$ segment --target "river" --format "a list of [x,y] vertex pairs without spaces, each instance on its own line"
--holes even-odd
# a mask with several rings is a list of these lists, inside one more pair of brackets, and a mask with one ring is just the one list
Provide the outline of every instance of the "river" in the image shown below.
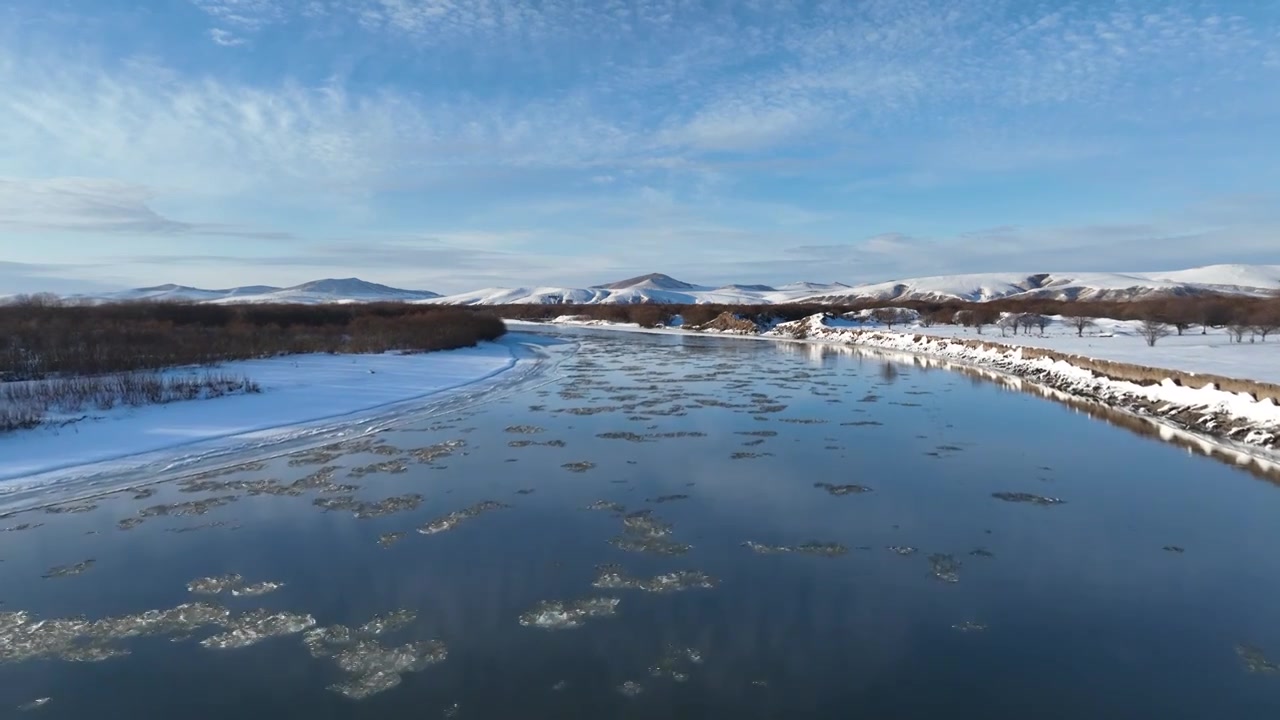
[[0,717],[24,705],[32,717],[335,718],[708,718],[1264,718],[1280,710],[1280,624],[1280,488],[1236,468],[1090,418],[1073,408],[958,373],[816,347],[711,338],[557,331],[545,372],[485,402],[326,447],[7,517],[0,528]]

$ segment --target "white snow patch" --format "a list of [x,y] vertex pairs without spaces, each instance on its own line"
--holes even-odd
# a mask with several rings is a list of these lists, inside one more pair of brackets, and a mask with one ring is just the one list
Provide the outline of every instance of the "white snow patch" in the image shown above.
[[130,469],[155,463],[157,452],[174,462],[239,447],[257,447],[305,436],[340,420],[354,421],[404,403],[417,401],[471,385],[513,368],[517,362],[511,346],[503,343],[483,343],[479,347],[419,354],[305,355],[223,363],[220,370],[259,382],[262,393],[130,408],[117,408],[60,429],[48,427],[0,434],[0,481],[0,495],[27,487],[38,476],[40,486],[58,480]]

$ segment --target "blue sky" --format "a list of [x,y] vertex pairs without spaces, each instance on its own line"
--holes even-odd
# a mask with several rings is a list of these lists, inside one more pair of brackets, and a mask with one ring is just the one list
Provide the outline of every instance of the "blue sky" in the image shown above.
[[1280,262],[1280,2],[1212,0],[1034,2],[1026,0],[160,0],[8,0],[0,18],[0,293],[180,282],[193,285],[289,284],[326,276],[351,276],[445,293],[494,285],[589,284],[657,270],[696,282],[872,281],[922,275],[1004,270],[1159,270],[1222,262]]

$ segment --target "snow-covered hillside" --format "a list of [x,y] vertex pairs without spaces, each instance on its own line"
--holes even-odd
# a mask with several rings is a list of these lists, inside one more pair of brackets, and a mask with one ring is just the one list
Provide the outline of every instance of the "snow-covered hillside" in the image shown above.
[[437,293],[426,291],[406,290],[353,278],[317,280],[286,288],[255,294],[239,293],[212,301],[218,303],[294,303],[309,304],[419,301],[439,297]]
[[429,301],[433,303],[467,305],[534,304],[628,304],[649,303],[672,304],[772,304],[796,301],[819,294],[847,291],[848,286],[837,283],[829,284],[805,282],[775,287],[764,285],[731,284],[718,287],[698,285],[681,281],[666,275],[656,273],[586,288],[553,287],[519,288],[493,288],[437,298]]
[[406,290],[352,278],[319,280],[291,287],[254,286],[212,290],[176,285],[164,285],[93,296],[96,300],[167,300],[209,303],[327,303],[397,301],[460,305],[544,304],[772,304],[794,302],[825,303],[871,301],[987,301],[999,299],[1132,300],[1164,295],[1179,296],[1224,293],[1260,296],[1280,291],[1280,265],[1216,265],[1177,271],[1117,273],[1083,272],[1013,272],[932,276],[850,286],[842,283],[799,282],[776,286],[738,283],[719,286],[698,285],[656,273],[588,287],[540,286],[483,289],[444,296],[425,291]]
[[352,278],[342,279],[323,279],[285,288],[263,285],[245,286],[223,289],[207,289],[171,284],[122,291],[90,296],[73,296],[74,298],[101,301],[162,301],[219,304],[295,303],[306,304],[416,301],[440,297],[436,292],[406,290]]

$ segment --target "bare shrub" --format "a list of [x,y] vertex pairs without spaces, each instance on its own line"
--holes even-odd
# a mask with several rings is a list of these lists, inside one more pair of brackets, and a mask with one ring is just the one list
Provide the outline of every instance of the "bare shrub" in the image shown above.
[[261,392],[260,385],[246,377],[220,373],[205,373],[197,375],[166,375],[156,372],[138,372],[103,376],[62,378],[4,383],[0,385],[0,431],[9,431],[34,427],[42,424],[50,413],[78,413],[88,409],[106,411],[119,406],[139,406],[230,395]]
[[1168,324],[1156,319],[1149,318],[1141,321],[1139,325],[1139,334],[1145,341],[1149,347],[1153,347],[1159,339],[1166,337],[1171,334]]

